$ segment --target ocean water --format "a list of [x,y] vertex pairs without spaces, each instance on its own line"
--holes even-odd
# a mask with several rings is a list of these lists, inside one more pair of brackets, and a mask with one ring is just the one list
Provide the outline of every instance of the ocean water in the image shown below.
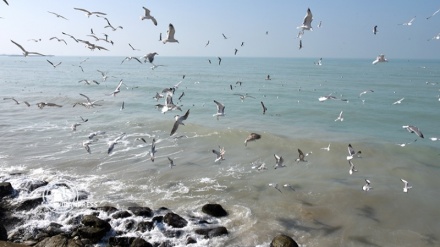
[[[0,178],[18,187],[30,178],[50,181],[67,180],[89,195],[87,201],[92,205],[113,205],[121,209],[135,204],[155,209],[164,206],[183,216],[202,216],[201,206],[207,203],[219,203],[231,214],[215,222],[228,228],[229,235],[208,241],[198,237],[198,246],[267,246],[276,234],[285,233],[304,246],[439,246],[440,192],[440,142],[430,141],[430,137],[439,137],[440,110],[440,60],[394,60],[374,65],[367,59],[323,59],[323,66],[314,65],[314,59],[278,58],[223,58],[220,67],[216,60],[200,57],[160,57],[160,66],[153,70],[148,65],[129,60],[121,64],[123,57],[92,57],[81,63],[87,57],[49,57],[52,62],[61,64],[55,69],[42,57],[0,57],[1,96],[29,102],[31,107],[8,100],[0,101]],[[156,107],[155,93],[180,83],[173,99],[183,109],[162,114]],[[63,223],[67,215],[47,214],[42,217],[29,217],[28,226],[43,225],[53,221]],[[349,175],[347,144],[362,152],[361,158],[352,160],[359,172]],[[188,108],[191,114],[175,135],[170,137],[175,115],[183,115]],[[107,132],[90,145],[91,154],[87,153],[81,143],[94,131]],[[101,100],[100,105],[90,109],[72,104],[85,101],[80,92],[95,100]],[[217,111],[213,99],[225,104],[225,115],[218,120],[212,115]],[[426,138],[420,138],[404,129],[402,125],[416,125]],[[217,163],[211,149],[226,148],[225,159]],[[148,152],[153,138],[157,141],[155,162],[150,161]],[[262,138],[245,146],[243,141],[252,132],[261,134]],[[125,133],[111,154],[107,154],[108,143]],[[286,167],[274,169],[274,154],[282,156]],[[52,102],[63,106],[38,109],[37,102]],[[125,84],[115,97],[109,96],[122,78]],[[153,232],[141,235],[149,240],[160,240],[161,235]],[[332,95],[347,101],[331,100],[320,102],[318,97]],[[297,162],[298,149],[309,154],[304,162]],[[401,179],[407,180],[413,188],[404,194]],[[366,178],[371,181],[372,190],[366,192],[362,190]],[[265,162],[268,170],[258,171],[251,167]],[[100,84],[84,85],[82,79],[97,80]],[[104,82],[98,70],[107,72],[108,78]],[[176,166],[170,168],[167,157],[173,158]],[[344,121],[334,121],[342,110]],[[75,123],[81,123],[74,132],[69,127]],[[268,183],[277,183],[280,191],[270,187]],[[265,115],[262,111],[261,100],[268,109]],[[239,94],[246,94],[250,96],[241,101]],[[403,97],[401,104],[392,104]],[[135,139],[144,137],[147,143]],[[191,233],[191,223],[185,230]],[[330,151],[322,149],[330,144]],[[79,116],[89,120],[83,123]],[[264,80],[268,74],[272,80]],[[185,92],[181,100],[176,99]],[[74,208],[79,212],[85,208]]]

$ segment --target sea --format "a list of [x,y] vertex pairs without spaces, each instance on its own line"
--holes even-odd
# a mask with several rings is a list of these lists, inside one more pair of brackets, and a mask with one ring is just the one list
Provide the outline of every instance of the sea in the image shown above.
[[[28,211],[25,226],[29,229],[55,222],[65,225],[69,215],[86,210],[88,206],[110,205],[122,209],[135,205],[156,209],[165,207],[184,217],[207,217],[200,209],[206,203],[218,203],[228,212],[228,216],[212,220],[228,229],[229,235],[210,239],[194,235],[198,243],[191,246],[268,246],[277,234],[289,235],[302,246],[440,246],[440,140],[440,70],[440,60],[390,59],[372,66],[372,59],[341,59],[323,58],[322,65],[317,65],[318,58],[249,58],[223,57],[220,66],[216,57],[156,57],[154,69],[150,63],[140,63],[134,60],[122,62],[124,57],[17,57],[1,56],[0,81],[2,85],[0,107],[0,182],[9,182],[17,189],[29,180],[67,181],[78,191],[87,195],[87,206],[75,206],[67,212],[38,211],[42,216]],[[155,94],[174,87],[173,102],[182,108],[162,113],[155,105],[165,103],[165,98],[155,99]],[[160,241],[164,236],[153,230],[145,233],[130,232],[151,242]],[[190,114],[174,135],[169,136],[177,115],[183,115],[188,109]],[[349,173],[350,166],[347,160],[349,144],[361,154],[351,160],[357,172]],[[83,146],[92,132],[104,132],[92,139],[89,154]],[[213,117],[217,110],[215,100],[225,105],[225,116]],[[86,101],[85,95],[100,106],[87,108],[76,104]],[[421,138],[402,126],[417,126],[425,138]],[[261,134],[260,140],[243,143],[250,133]],[[225,149],[224,160],[217,161],[213,150]],[[156,147],[155,160],[151,161],[149,152],[154,138]],[[275,168],[275,154],[284,158],[283,167]],[[18,194],[20,200],[35,196],[36,192]],[[191,223],[182,230],[192,235],[195,225]],[[113,150],[108,154],[108,143],[119,138]],[[39,102],[53,103],[61,106],[36,107]],[[404,193],[402,179],[406,180],[412,188]],[[111,95],[122,79],[123,83],[117,95]],[[306,156],[304,161],[297,161],[300,149]],[[177,246],[183,246],[180,239],[170,239]],[[367,179],[372,189],[363,191]],[[320,101],[323,96],[335,96],[330,100]],[[61,64],[54,68],[47,60]],[[70,126],[79,122],[75,132]],[[266,169],[256,169],[264,162]],[[336,120],[342,111],[343,121]],[[263,115],[262,101],[267,109]],[[105,80],[98,70],[105,72]],[[175,163],[171,167],[168,157]],[[90,80],[90,85],[80,80]]]

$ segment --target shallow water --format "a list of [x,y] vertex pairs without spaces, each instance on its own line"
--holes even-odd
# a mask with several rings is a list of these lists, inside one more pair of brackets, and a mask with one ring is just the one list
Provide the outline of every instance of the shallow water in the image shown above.
[[[1,121],[0,178],[17,186],[30,177],[48,180],[66,179],[90,194],[88,202],[98,205],[112,205],[122,208],[135,204],[156,208],[165,206],[182,215],[200,215],[200,207],[207,202],[221,203],[231,215],[218,221],[230,231],[229,236],[212,240],[208,243],[200,239],[197,246],[266,246],[277,233],[289,234],[304,246],[436,246],[440,244],[438,230],[440,213],[437,208],[440,202],[438,189],[440,142],[432,142],[429,137],[439,137],[439,90],[440,62],[429,60],[397,60],[373,66],[369,60],[342,59],[323,59],[323,66],[315,66],[312,59],[260,58],[224,58],[221,66],[207,63],[207,58],[183,58],[161,57],[162,66],[152,71],[146,64],[128,63],[120,64],[121,57],[92,57],[82,65],[85,73],[78,66],[84,57],[52,57],[56,61],[63,61],[55,70],[42,58],[0,57],[2,90],[2,97],[14,97],[19,101],[28,101],[33,106],[17,105],[11,100],[0,101]],[[181,81],[173,101],[182,105],[183,112],[176,111],[162,114],[153,106],[158,103],[151,97],[164,88],[171,87]],[[346,159],[348,142],[362,152],[362,158],[352,160],[359,172],[349,175],[349,165]],[[175,114],[182,114],[190,108],[190,116],[173,137],[169,136]],[[98,130],[107,132],[90,145],[92,153],[88,154],[81,145],[90,133]],[[98,107],[87,109],[81,106],[72,107],[73,103],[85,101],[78,93],[84,93],[93,100],[103,100]],[[227,159],[214,164],[215,155],[210,150],[225,146]],[[111,154],[107,154],[107,143],[123,133],[127,133]],[[402,125],[417,125],[425,136],[424,140],[403,129]],[[216,121],[214,99],[225,104],[225,116]],[[263,139],[243,145],[244,140],[251,131],[261,134]],[[274,170],[274,153],[283,156],[286,167]],[[40,101],[57,103],[64,107],[38,109],[35,104]],[[150,162],[148,152],[153,138],[157,141],[155,162]],[[116,97],[105,95],[112,93],[121,78],[126,85]],[[296,163],[298,147],[305,153],[312,152],[304,162]],[[260,172],[252,168],[251,162],[265,162],[268,169]],[[332,100],[319,102],[317,98],[330,94],[349,101]],[[408,193],[403,193],[401,178],[408,180],[413,187]],[[371,180],[372,190],[368,192],[361,191],[366,179]],[[77,83],[81,79],[98,80],[101,85]],[[48,215],[46,219],[38,219],[33,224],[62,219]],[[97,69],[107,71],[109,78],[104,83]],[[252,95],[242,102],[236,93]],[[170,169],[167,157],[173,158],[176,166]],[[334,122],[341,110],[345,121]],[[279,183],[281,193],[267,184]],[[151,233],[146,238],[159,239],[161,234]],[[74,133],[70,128],[70,124],[81,123]],[[263,116],[260,101],[269,109]],[[90,120],[82,124],[79,115]],[[148,143],[134,140],[143,136]],[[281,186],[290,183],[295,190]],[[185,91],[181,103],[176,99]],[[374,91],[359,96],[365,89]],[[404,97],[401,104],[391,104]],[[395,144],[412,142],[404,147]],[[24,175],[7,175],[19,171]],[[119,110],[123,101],[126,109]],[[273,80],[265,80],[268,73]],[[235,81],[243,81],[241,87]],[[330,145],[330,151],[322,150]]]

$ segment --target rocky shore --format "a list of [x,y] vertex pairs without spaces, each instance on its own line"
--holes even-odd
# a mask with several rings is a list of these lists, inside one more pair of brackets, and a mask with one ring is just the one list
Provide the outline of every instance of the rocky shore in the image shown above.
[[[9,182],[0,182],[0,247],[6,246],[65,247],[99,246],[142,247],[202,246],[197,243],[207,239],[222,238],[228,238],[228,229],[220,224],[219,218],[228,217],[228,213],[220,204],[204,204],[201,209],[202,214],[181,216],[164,207],[154,210],[148,207],[134,206],[123,209],[119,209],[112,206],[104,206],[90,207],[79,210],[60,212],[54,212],[47,205],[43,193],[34,193],[34,197],[19,200],[19,194],[23,191],[29,193],[48,190],[41,189],[48,185],[48,182],[31,180],[26,184],[20,185],[18,189],[13,188]],[[298,245],[291,237],[284,235],[279,235],[274,237],[270,247],[293,247]],[[79,192],[77,199],[82,200],[87,200],[87,193]],[[54,217],[57,222],[51,221]]]

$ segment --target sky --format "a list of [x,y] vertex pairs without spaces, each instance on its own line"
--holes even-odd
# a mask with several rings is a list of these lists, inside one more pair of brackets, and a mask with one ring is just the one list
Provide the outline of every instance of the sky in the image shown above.
[[[23,46],[26,50],[59,56],[141,56],[155,51],[162,56],[242,57],[355,58],[374,58],[379,54],[385,54],[387,58],[420,59],[440,59],[440,40],[430,40],[440,32],[440,13],[426,20],[440,8],[440,1],[416,0],[372,0],[368,1],[326,0],[312,0],[306,1],[284,0],[274,1],[264,0],[213,0],[209,1],[195,0],[131,0],[127,1],[107,0],[96,1],[84,0],[7,0],[9,6],[0,0],[0,54],[21,54],[21,50],[9,40],[13,40]],[[313,13],[312,31],[306,31],[302,38],[303,49],[299,49],[298,28],[302,23],[308,7]],[[124,27],[115,31],[103,27],[107,25],[105,19],[94,16],[89,17],[74,8],[81,8],[93,11],[104,12],[113,26]],[[81,44],[62,34],[63,32],[107,48],[109,51],[90,50]],[[165,39],[170,22],[174,25],[176,31],[175,38],[180,42],[163,44],[159,39],[160,32]],[[91,27],[98,37],[104,37],[103,33],[107,34],[113,45],[88,37]],[[157,26],[150,20],[139,20],[144,13],[142,7],[146,7],[157,20]],[[55,36],[66,40],[67,44],[48,39]],[[397,25],[408,21],[416,16],[412,26]],[[57,13],[67,18],[67,21],[47,12],[49,11]],[[378,32],[375,36],[372,31],[377,24]],[[42,39],[38,43],[30,39]],[[140,51],[130,49],[129,44]],[[321,20],[322,26],[317,27]],[[237,55],[233,54],[238,49]]]

